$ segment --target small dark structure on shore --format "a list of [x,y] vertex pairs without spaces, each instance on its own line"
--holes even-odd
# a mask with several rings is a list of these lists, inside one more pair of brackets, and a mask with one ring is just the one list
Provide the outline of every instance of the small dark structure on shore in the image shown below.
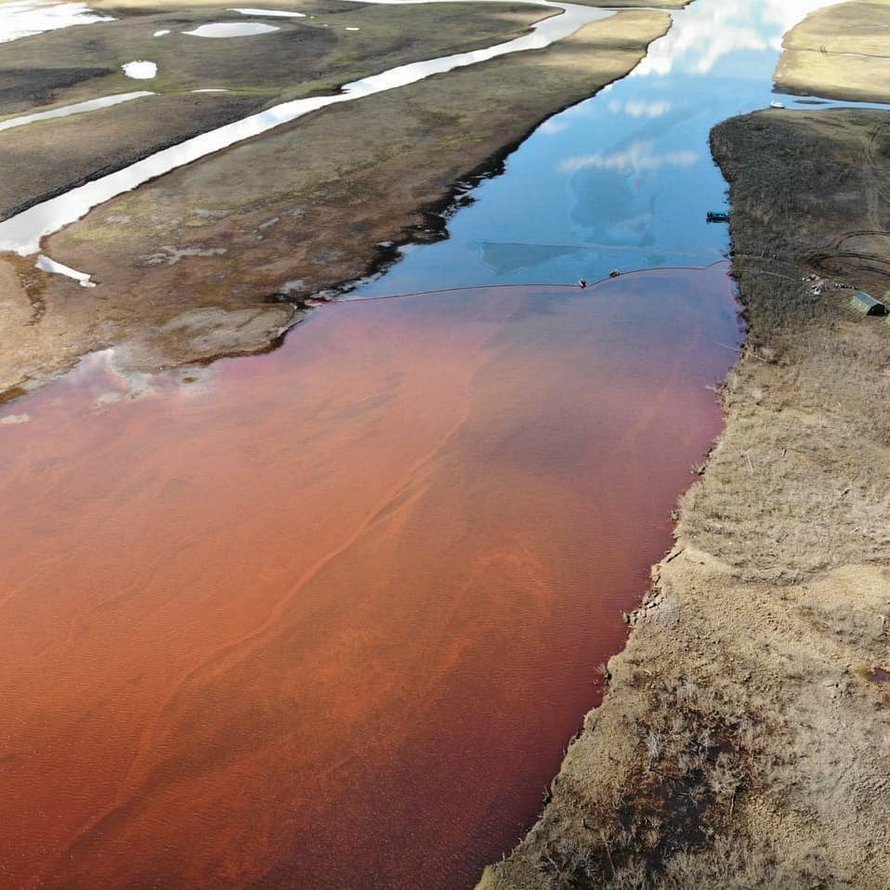
[[729,213],[725,212],[708,211],[706,215],[706,223],[727,223],[730,221],[730,217]]
[[859,291],[852,296],[850,303],[851,307],[867,316],[884,316],[888,314],[888,310],[886,305],[863,291]]

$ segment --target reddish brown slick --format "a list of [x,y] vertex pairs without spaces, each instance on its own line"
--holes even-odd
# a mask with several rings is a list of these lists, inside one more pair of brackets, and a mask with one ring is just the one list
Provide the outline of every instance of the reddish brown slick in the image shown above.
[[187,386],[154,380],[155,393],[111,403],[101,397],[116,381],[96,363],[3,410],[30,420],[0,427],[0,885],[79,887],[456,887],[471,884],[484,864],[509,848],[535,814],[567,743],[596,697],[596,666],[623,645],[621,610],[632,606],[646,587],[649,566],[670,544],[670,511],[721,425],[719,409],[707,386],[726,374],[738,333],[730,283],[724,267],[629,275],[593,289],[497,288],[327,306],[290,335],[285,347],[263,357],[219,362],[205,379]]

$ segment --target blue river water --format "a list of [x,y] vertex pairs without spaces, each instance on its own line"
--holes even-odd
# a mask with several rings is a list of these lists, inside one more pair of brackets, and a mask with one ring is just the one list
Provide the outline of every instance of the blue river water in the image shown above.
[[651,46],[648,55],[629,76],[546,121],[507,159],[503,174],[481,182],[471,193],[471,202],[449,216],[446,241],[402,247],[400,260],[377,277],[359,284],[347,298],[360,298],[445,288],[494,284],[550,284],[601,279],[614,269],[707,265],[725,256],[729,245],[727,225],[706,222],[707,212],[726,210],[726,183],[709,154],[709,130],[726,118],[781,102],[789,108],[812,107],[809,100],[774,93],[772,77],[780,55],[782,35],[810,12],[834,0],[696,0],[686,9],[674,13],[672,31]]

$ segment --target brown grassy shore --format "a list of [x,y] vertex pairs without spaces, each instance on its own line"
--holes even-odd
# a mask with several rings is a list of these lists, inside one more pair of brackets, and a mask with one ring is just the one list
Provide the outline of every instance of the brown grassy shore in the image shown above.
[[436,237],[442,221],[432,210],[449,202],[456,182],[492,166],[544,119],[632,70],[650,42],[670,27],[667,13],[628,9],[544,50],[512,55],[324,111],[176,171],[95,209],[84,220],[45,240],[44,251],[58,261],[93,274],[99,286],[89,291],[64,278],[35,273],[30,260],[0,259],[0,393],[15,394],[35,385],[91,350],[117,345],[117,360],[128,367],[151,368],[264,349],[298,316],[303,298],[362,276],[389,255],[378,244]]
[[788,33],[783,42],[784,52],[776,74],[776,82],[785,92],[810,94],[839,99],[884,102],[890,94],[890,42],[887,29],[890,16],[890,0],[858,0],[827,7],[814,12]]
[[637,614],[626,650],[609,662],[612,689],[569,749],[540,821],[507,859],[485,871],[480,888],[669,887],[831,887],[880,888],[890,886],[890,597],[890,325],[849,309],[850,290],[812,291],[811,273],[881,294],[890,286],[890,203],[890,113],[863,111],[803,112],[767,111],[728,121],[713,131],[712,149],[731,184],[733,259],[749,326],[747,349],[722,392],[728,423],[704,474],[683,500],[674,550],[654,570],[652,587]]

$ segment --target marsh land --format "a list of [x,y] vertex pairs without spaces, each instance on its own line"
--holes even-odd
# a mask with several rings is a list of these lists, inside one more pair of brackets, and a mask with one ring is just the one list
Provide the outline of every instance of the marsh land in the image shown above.
[[[379,247],[435,236],[442,225],[434,211],[447,203],[455,183],[488,167],[546,117],[627,73],[670,24],[666,13],[628,10],[587,26],[545,50],[519,53],[325,111],[171,174],[115,200],[46,241],[43,249],[56,261],[91,274],[100,287],[86,291],[72,281],[33,272],[31,260],[1,259],[2,299],[0,391],[13,394],[32,387],[88,352],[117,345],[121,362],[132,368],[161,367],[268,348],[298,317],[305,298],[359,277],[393,254]],[[305,96],[386,68],[510,39],[542,15],[526,7],[446,4],[406,8],[341,4],[306,8],[321,24],[289,38],[284,27],[258,65],[216,46],[239,41],[189,39],[188,52],[175,52],[159,66],[167,93],[102,111],[0,133],[0,145],[14,157],[30,157],[2,187],[7,214],[130,161],[151,150],[270,104]],[[98,46],[86,53],[71,28],[0,46],[0,63],[15,75],[35,42],[45,43],[47,56],[65,61],[64,71],[92,72],[87,81],[54,91],[54,101],[67,104],[123,86],[112,65],[136,55],[163,25],[191,25],[213,17],[199,10],[172,22],[168,11],[146,16],[96,26]],[[214,72],[231,53],[228,78],[207,76],[191,45],[206,43],[215,57]],[[196,95],[185,90],[232,85],[241,84],[230,93]],[[95,127],[113,134],[98,152]],[[157,100],[162,123],[142,110]],[[16,92],[15,110],[33,110],[35,99],[26,104]],[[324,24],[343,22],[336,39]]]

